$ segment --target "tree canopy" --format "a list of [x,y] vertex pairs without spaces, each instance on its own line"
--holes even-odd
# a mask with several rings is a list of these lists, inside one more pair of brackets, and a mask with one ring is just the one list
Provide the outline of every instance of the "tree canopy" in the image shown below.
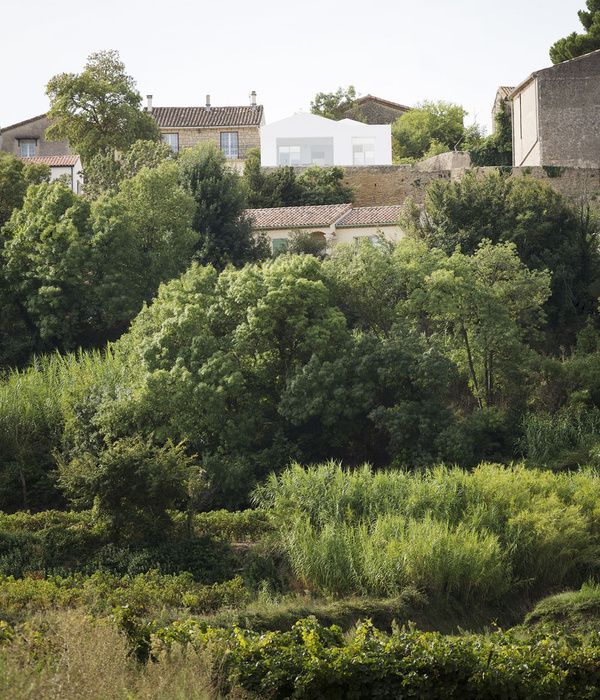
[[192,223],[192,227],[199,237],[195,250],[195,259],[199,262],[222,268],[229,263],[240,265],[267,255],[267,248],[253,237],[251,223],[244,215],[246,204],[244,190],[240,175],[228,166],[224,154],[212,142],[195,148],[183,151],[178,161],[180,176],[180,183],[184,190],[194,198],[196,205]]
[[591,52],[600,49],[600,0],[586,0],[587,11],[583,10],[578,11],[578,17],[585,30],[581,35],[575,32],[555,42],[551,47],[549,52],[550,58],[554,65]]
[[475,126],[468,128],[464,127],[464,118],[467,113],[461,106],[452,103],[441,101],[424,101],[417,104],[415,108],[400,117],[392,127],[392,133],[394,140],[394,154],[396,159],[419,159],[450,150],[462,150],[472,142],[480,139],[479,127]]
[[335,120],[339,120],[347,117],[347,111],[352,108],[357,97],[355,87],[351,85],[346,88],[339,87],[337,91],[332,93],[325,93],[321,92],[316,95],[310,106],[311,113],[316,115]]
[[458,247],[462,253],[473,254],[486,239],[496,244],[508,242],[514,243],[520,258],[530,269],[549,270],[552,274],[552,296],[546,307],[552,325],[566,330],[567,318],[577,326],[577,317],[590,311],[593,300],[591,286],[598,274],[598,258],[594,235],[564,198],[549,185],[529,177],[514,178],[498,171],[481,177],[472,172],[456,183],[436,181],[428,188],[423,212],[414,208],[405,221],[406,229],[419,239],[450,254]]
[[125,150],[139,139],[159,140],[160,132],[153,117],[141,110],[141,97],[135,86],[135,80],[126,73],[117,51],[111,50],[94,53],[88,57],[84,70],[80,74],[64,73],[54,76],[47,84],[46,93],[50,99],[50,109],[47,116],[53,122],[46,132],[46,139],[51,140],[68,139],[70,146],[81,155],[84,166],[95,156],[112,157],[115,150]]

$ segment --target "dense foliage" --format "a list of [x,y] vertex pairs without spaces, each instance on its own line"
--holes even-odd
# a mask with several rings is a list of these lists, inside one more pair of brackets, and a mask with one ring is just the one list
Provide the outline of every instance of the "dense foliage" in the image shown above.
[[94,157],[99,156],[114,160],[115,151],[126,149],[139,139],[159,140],[160,132],[153,117],[141,110],[141,97],[135,87],[135,80],[127,74],[116,50],[93,53],[88,58],[85,67],[81,74],[65,73],[54,76],[48,83],[46,92],[50,100],[50,109],[47,116],[53,122],[46,132],[46,139],[51,140],[68,139],[71,148],[81,155],[84,165]]
[[442,101],[423,101],[398,119],[392,126],[394,158],[396,162],[412,162],[448,151],[462,150],[479,141],[481,137],[479,126],[464,127],[464,118],[467,113],[460,105]]
[[249,152],[244,167],[244,183],[246,191],[246,201],[249,208],[258,208],[349,203],[354,199],[354,190],[343,181],[345,177],[343,168],[336,166],[324,168],[317,166],[308,166],[299,176],[292,166],[280,166],[265,172],[260,166],[260,149],[254,149]]
[[574,32],[564,38],[560,39],[553,44],[550,49],[550,59],[554,65],[591,52],[600,49],[600,4],[599,0],[586,0],[586,6],[588,11],[582,10],[578,11],[578,17],[586,32],[581,34]]
[[596,519],[600,482],[596,471],[559,475],[516,467],[481,465],[472,472],[439,467],[420,474],[390,471],[373,473],[367,466],[350,473],[331,463],[307,469],[295,465],[278,477],[273,474],[254,496],[263,508],[269,508],[279,542],[304,586],[324,595],[393,595],[412,585],[436,598],[486,602],[548,589],[554,586],[579,585],[590,575],[596,575],[600,552]]

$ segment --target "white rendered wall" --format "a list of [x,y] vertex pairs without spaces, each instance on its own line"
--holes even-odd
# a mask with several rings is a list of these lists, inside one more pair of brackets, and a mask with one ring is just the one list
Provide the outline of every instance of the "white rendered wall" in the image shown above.
[[291,144],[297,138],[307,154],[311,150],[306,148],[312,138],[318,144],[317,139],[333,139],[333,165],[353,166],[353,139],[374,139],[375,160],[370,165],[390,165],[392,161],[391,140],[391,125],[368,125],[348,119],[336,121],[310,114],[302,113],[261,127],[261,165],[267,167],[275,167],[279,165],[277,143]]
[[540,165],[540,150],[539,146],[537,81],[535,78],[519,92],[513,99],[513,161],[515,166],[535,166]]

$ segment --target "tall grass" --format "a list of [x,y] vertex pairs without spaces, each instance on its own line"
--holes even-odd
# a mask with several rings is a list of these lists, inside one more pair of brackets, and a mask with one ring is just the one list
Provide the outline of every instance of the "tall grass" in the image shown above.
[[45,476],[54,466],[52,452],[68,443],[73,444],[85,434],[98,437],[100,428],[92,424],[101,407],[103,394],[127,384],[128,368],[109,351],[92,351],[66,355],[54,354],[35,358],[31,366],[22,370],[12,370],[0,380],[0,499],[5,509],[50,507],[55,504],[52,498],[53,485]]
[[40,698],[47,700],[123,700],[130,697],[139,700],[218,700],[219,696],[213,690],[208,658],[189,647],[184,653],[174,645],[169,654],[160,655],[159,663],[140,666],[132,659],[127,637],[105,621],[95,621],[80,611],[71,611],[34,619],[26,626],[12,634],[12,638],[0,645],[0,697],[21,700]]
[[524,456],[537,464],[554,463],[566,452],[574,452],[581,453],[584,457],[588,454],[590,449],[600,441],[600,410],[594,408],[573,413],[569,412],[542,415],[532,414],[526,415],[522,422],[523,435],[519,442],[519,446]]
[[485,463],[471,473],[457,468],[437,467],[423,473],[389,472],[372,473],[368,465],[349,472],[333,462],[305,469],[296,464],[279,476],[273,476],[255,492],[255,500],[270,513],[279,533],[281,545],[295,572],[306,587],[328,594],[362,593],[372,595],[394,595],[410,584],[436,595],[466,600],[476,597],[489,600],[517,591],[543,590],[579,580],[600,567],[600,479],[597,472],[590,469],[571,474],[526,469],[519,465],[508,468]]

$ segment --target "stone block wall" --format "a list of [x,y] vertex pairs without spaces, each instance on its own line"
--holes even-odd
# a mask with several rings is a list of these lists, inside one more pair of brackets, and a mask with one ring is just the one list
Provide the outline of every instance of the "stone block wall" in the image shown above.
[[[365,166],[351,166],[343,168],[345,176],[344,184],[353,188],[355,193],[353,203],[356,207],[398,205],[404,204],[408,199],[421,206],[424,202],[427,188],[433,181],[442,180],[453,182],[461,179],[470,170],[466,168],[456,168],[441,170],[421,171],[418,165]],[[511,177],[531,177],[546,183],[568,198],[572,202],[581,201],[590,202],[600,213],[600,169],[585,168],[532,167],[510,168]],[[499,169],[492,167],[473,168],[481,178],[487,173]],[[306,168],[300,167],[295,169],[299,175]],[[276,168],[266,167],[264,171],[272,171]]]
[[162,132],[171,134],[177,133],[179,137],[179,146],[180,150],[197,146],[199,144],[213,142],[220,147],[221,133],[227,133],[234,132],[238,133],[238,151],[239,159],[246,159],[247,153],[251,148],[260,147],[260,133],[257,127],[232,127],[231,129],[225,128],[183,128],[163,129]]

